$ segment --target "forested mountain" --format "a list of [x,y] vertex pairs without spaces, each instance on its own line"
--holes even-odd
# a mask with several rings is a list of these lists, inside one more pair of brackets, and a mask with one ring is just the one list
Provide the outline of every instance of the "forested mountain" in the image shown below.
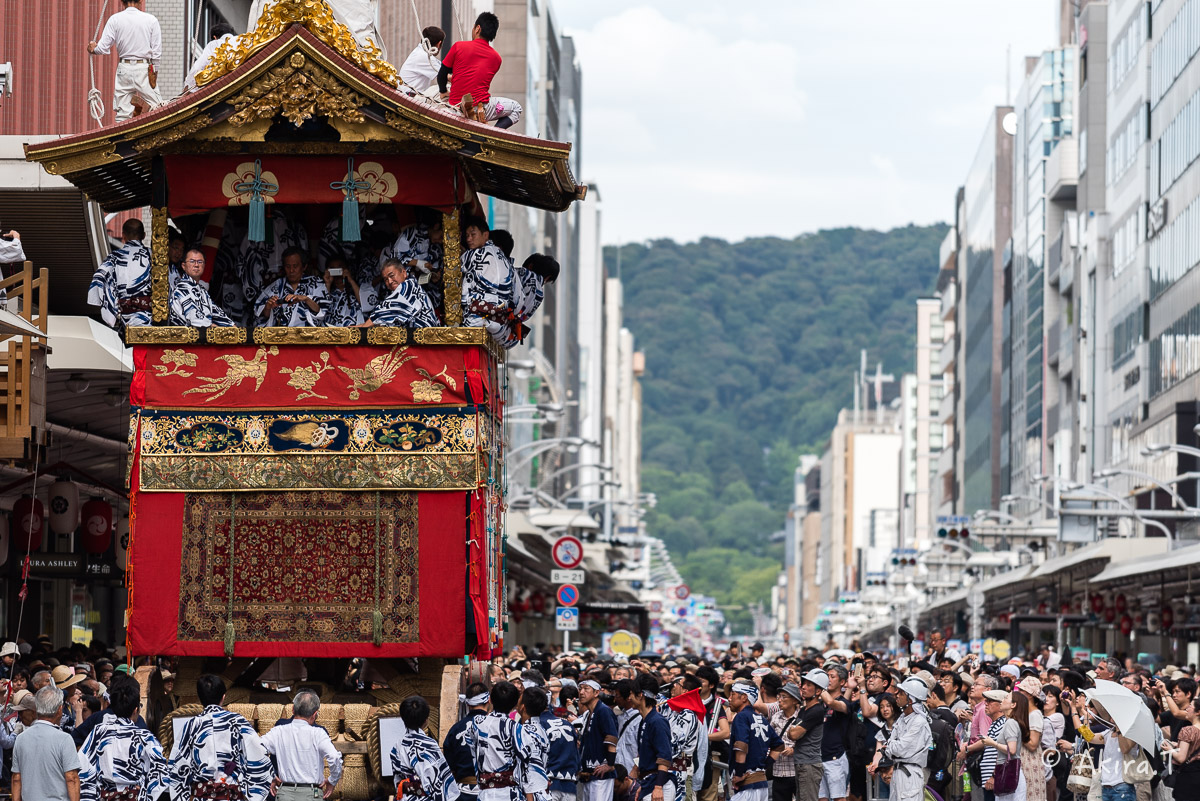
[[[681,245],[668,240],[605,249],[610,271],[619,268],[625,289],[625,320],[647,358],[644,378],[643,491],[657,493],[658,504],[648,517],[649,534],[663,538],[693,590],[716,596],[720,604],[743,605],[766,599],[780,567],[782,545],[769,543],[792,499],[793,474],[799,453],[822,452],[839,410],[852,403],[852,381],[862,348],[896,375],[912,369],[916,298],[932,291],[945,224],[880,232],[846,228],[803,235],[795,239],[762,238],[733,243],[712,239]],[[747,613],[728,613],[736,629],[746,629]]]

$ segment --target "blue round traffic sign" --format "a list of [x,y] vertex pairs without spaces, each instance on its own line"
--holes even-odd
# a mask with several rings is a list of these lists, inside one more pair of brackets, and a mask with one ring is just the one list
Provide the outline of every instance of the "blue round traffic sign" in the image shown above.
[[557,591],[557,599],[560,606],[573,606],[579,601],[579,592],[576,586],[572,584],[566,584],[559,587]]

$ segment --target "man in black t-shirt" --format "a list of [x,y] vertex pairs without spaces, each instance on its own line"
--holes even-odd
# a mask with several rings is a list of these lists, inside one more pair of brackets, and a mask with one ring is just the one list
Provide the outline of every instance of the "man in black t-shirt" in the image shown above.
[[829,687],[829,676],[822,670],[812,670],[805,674],[801,682],[801,694],[805,702],[797,724],[789,729],[788,737],[794,741],[793,754],[796,777],[796,795],[798,801],[817,801],[823,774],[821,749],[823,741],[823,732],[826,709],[821,700],[821,695]]
[[843,690],[848,677],[845,667],[839,664],[828,664],[826,668],[830,684],[820,697],[827,709],[823,728],[822,751],[823,774],[819,795],[820,801],[844,801],[848,793],[849,777],[849,763],[846,753],[850,706],[843,696]]

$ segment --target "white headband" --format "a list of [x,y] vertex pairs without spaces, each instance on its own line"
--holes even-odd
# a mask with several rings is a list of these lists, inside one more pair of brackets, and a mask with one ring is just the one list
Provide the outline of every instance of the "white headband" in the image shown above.
[[598,692],[602,689],[600,684],[596,680],[588,679],[581,682],[579,686],[584,687],[588,687]]
[[459,694],[459,701],[464,702],[469,706],[479,706],[486,705],[490,699],[489,693],[485,692],[468,698],[464,695]]
[[537,682],[529,680],[522,680],[522,684],[525,689],[536,688],[542,687]]
[[746,695],[752,702],[757,700],[759,693],[758,688],[752,684],[741,682],[736,682],[730,691]]

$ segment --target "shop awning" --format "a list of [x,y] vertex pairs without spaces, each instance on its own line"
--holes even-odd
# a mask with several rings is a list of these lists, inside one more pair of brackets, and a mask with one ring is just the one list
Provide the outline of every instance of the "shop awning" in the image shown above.
[[581,511],[573,509],[538,509],[529,511],[528,520],[534,525],[544,529],[567,528],[594,531],[599,530],[600,526],[593,518]]
[[1148,553],[1157,554],[1164,552],[1168,544],[1166,538],[1107,538],[1100,541],[1077,549],[1067,554],[1046,561],[1033,572],[1032,578],[1045,578],[1059,574],[1093,561],[1122,562]]
[[[1193,545],[1188,547],[1156,554],[1138,559],[1113,563],[1090,580],[1089,584],[1102,584],[1152,574],[1164,574],[1174,570],[1185,570],[1200,565],[1200,545]],[[1135,540],[1139,542],[1147,542],[1155,540]],[[1161,542],[1166,543],[1165,537]]]
[[[1022,566],[1002,573],[970,586],[977,588],[986,595],[1031,577],[1034,568],[1028,565]],[[970,588],[964,588],[937,600],[923,609],[921,613],[927,613],[958,603],[965,603]]]

